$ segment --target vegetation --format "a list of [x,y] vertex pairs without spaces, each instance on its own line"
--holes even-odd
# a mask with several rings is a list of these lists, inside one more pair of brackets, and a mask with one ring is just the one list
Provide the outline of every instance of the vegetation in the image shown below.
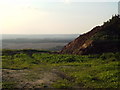
[[[33,82],[36,80],[41,79],[43,80],[45,76],[49,78],[46,79],[48,81],[48,79],[52,78],[53,80],[53,77],[56,78],[54,81],[49,81],[53,83],[43,82],[36,85],[31,84],[29,87],[35,88],[39,86],[41,88],[87,88],[119,88],[120,84],[120,80],[118,77],[120,73],[119,69],[118,71],[120,60],[120,54],[119,52],[113,53],[105,53],[97,55],[69,55],[44,53],[36,52],[29,54],[31,53],[26,52],[26,53],[21,50],[21,53],[19,49],[19,53],[14,53],[17,51],[15,50],[3,50],[2,58],[3,78],[3,88],[18,88],[24,80],[28,81],[30,84],[31,80]],[[4,73],[5,70],[11,70],[16,70],[17,73],[15,73],[15,71],[14,72],[16,75],[14,78],[17,78],[17,75],[18,73],[19,79],[12,80],[14,79],[7,76],[7,75],[11,73],[12,76],[13,72],[13,71],[12,72],[8,71],[7,73]],[[23,81],[20,81],[20,77],[21,77]],[[25,82],[24,85],[26,85]],[[19,71],[22,70],[24,71]],[[47,74],[44,73],[46,72]]]
[[116,16],[111,16],[113,17],[106,22],[105,21],[102,27],[101,26],[102,30],[101,31],[97,33],[92,37],[90,38],[93,40],[98,40],[102,41],[100,40],[104,41],[102,40],[107,41],[115,41],[119,42],[120,40],[120,16],[118,15],[114,15]]

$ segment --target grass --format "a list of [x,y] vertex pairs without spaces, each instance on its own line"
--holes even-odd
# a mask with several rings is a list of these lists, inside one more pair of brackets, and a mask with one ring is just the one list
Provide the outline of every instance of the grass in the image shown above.
[[16,84],[15,82],[10,82],[6,81],[8,82],[3,82],[2,84],[2,88],[10,89],[14,89]]
[[[57,74],[59,77],[58,79],[51,84],[50,83],[50,87],[55,88],[119,88],[120,84],[120,80],[119,77],[120,71],[118,70],[120,61],[120,54],[119,52],[113,53],[105,53],[97,55],[67,55],[57,54],[39,53],[34,53],[30,56],[29,54],[25,53],[21,52],[23,53],[19,53],[11,55],[7,54],[3,54],[2,59],[2,64],[3,69],[10,69],[19,70],[26,69],[36,72],[34,75],[34,73],[27,76],[26,76],[29,80],[33,80],[40,77],[38,76],[42,74],[42,73],[36,73],[38,72],[43,71],[47,71],[51,72],[53,69],[57,70]],[[11,82],[10,84],[3,81],[4,84],[2,85],[5,87],[10,87],[12,86]],[[33,76],[36,75],[37,75],[37,77]]]

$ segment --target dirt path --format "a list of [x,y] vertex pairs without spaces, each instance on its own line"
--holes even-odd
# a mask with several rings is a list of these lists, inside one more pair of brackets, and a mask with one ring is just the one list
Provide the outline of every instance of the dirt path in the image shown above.
[[37,72],[32,70],[16,70],[4,69],[2,70],[2,74],[3,82],[5,82],[9,83],[13,82],[15,83],[14,87],[17,88],[52,88],[51,85],[53,83],[57,80],[61,78],[63,79],[72,80],[72,78],[67,76],[66,74],[62,72],[57,70],[58,69],[52,69],[49,71],[38,70]]

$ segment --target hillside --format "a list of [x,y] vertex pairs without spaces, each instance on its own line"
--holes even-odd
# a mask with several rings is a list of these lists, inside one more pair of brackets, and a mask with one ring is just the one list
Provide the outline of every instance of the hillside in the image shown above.
[[82,35],[81,35],[77,38],[71,42],[66,45],[60,52],[60,53],[65,54],[96,54],[108,52],[119,52],[120,50],[120,42],[119,44],[120,40],[120,18],[118,14],[116,17],[116,15],[111,18],[113,19],[108,20],[110,21],[104,22],[105,23],[101,26],[97,26],[90,31]]

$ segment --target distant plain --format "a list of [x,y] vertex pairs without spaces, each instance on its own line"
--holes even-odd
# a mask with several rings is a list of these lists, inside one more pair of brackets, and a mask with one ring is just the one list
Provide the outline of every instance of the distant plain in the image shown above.
[[76,34],[48,34],[32,35],[18,35],[14,34],[16,35],[12,34],[11,35],[9,34],[5,34],[7,35],[2,35],[2,49],[30,49],[28,48],[35,49],[40,49],[51,50],[55,51],[53,50],[59,50],[68,43],[73,40],[80,35]]

